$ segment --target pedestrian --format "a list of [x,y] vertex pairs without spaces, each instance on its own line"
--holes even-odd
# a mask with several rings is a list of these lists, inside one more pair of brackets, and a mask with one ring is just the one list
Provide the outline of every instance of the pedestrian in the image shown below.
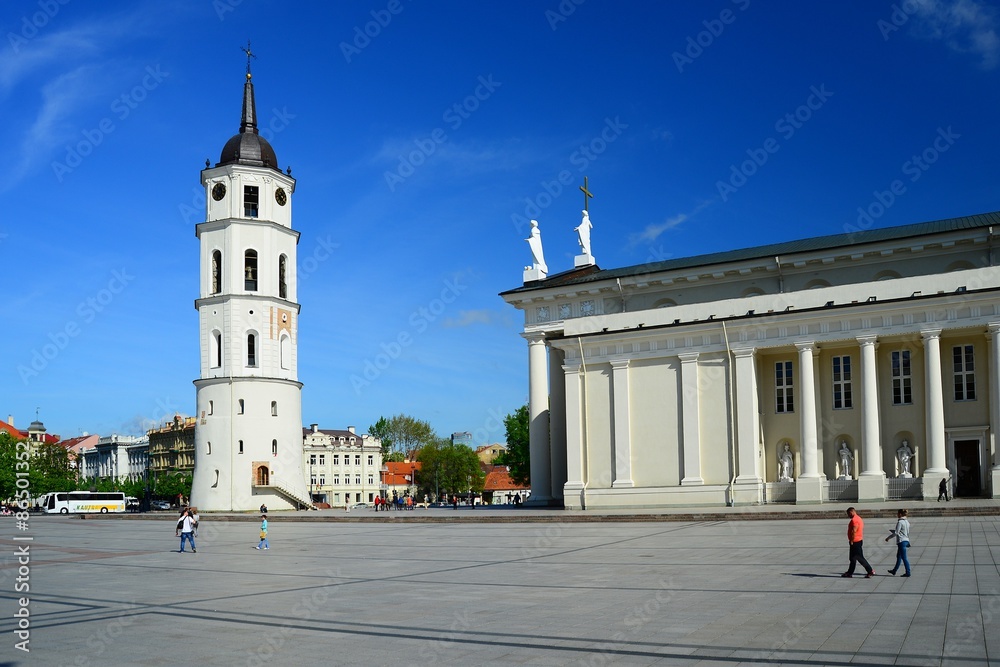
[[942,497],[947,501],[951,501],[948,494],[948,479],[943,477],[939,484],[939,491],[938,501],[939,503]]
[[185,553],[184,545],[186,539],[190,544],[192,552],[196,554],[196,548],[193,533],[194,528],[192,523],[194,523],[189,511],[185,508],[177,524],[177,530],[174,532],[176,537],[179,530],[180,544],[179,552]]
[[849,507],[846,512],[849,517],[849,523],[847,532],[849,544],[849,567],[847,571],[840,576],[846,578],[852,578],[857,563],[860,563],[866,570],[866,578],[870,578],[874,576],[875,572],[863,555],[863,521],[856,511],[854,507]]
[[193,536],[196,537],[198,536],[198,530],[200,518],[197,507],[190,507],[189,511],[191,515],[193,523]]
[[261,514],[266,514],[268,510],[267,509],[266,504],[262,503],[262,504],[259,509],[260,509]]
[[897,522],[895,527],[885,539],[887,543],[892,537],[896,537],[897,550],[895,567],[887,571],[894,577],[902,563],[906,572],[900,576],[907,577],[911,577],[911,569],[907,554],[908,549],[910,545],[909,538],[909,533],[910,525],[907,517],[908,511],[904,509],[900,509],[897,513]]
[[269,547],[267,536],[268,532],[268,523],[266,514],[261,514],[261,520],[262,520],[259,534],[260,540],[259,544],[254,549],[262,549],[267,550]]
[[454,511],[455,510],[457,510],[458,503],[458,499],[457,494],[453,494],[452,499],[452,503]]

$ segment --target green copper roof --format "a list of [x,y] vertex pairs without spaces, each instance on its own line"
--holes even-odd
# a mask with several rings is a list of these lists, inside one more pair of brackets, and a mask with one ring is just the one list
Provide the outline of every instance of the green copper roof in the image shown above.
[[1000,227],[1000,212],[989,212],[980,214],[900,226],[816,237],[742,249],[680,258],[676,258],[615,269],[602,270],[595,266],[575,269],[550,276],[544,280],[534,282],[500,293],[503,295],[552,287],[585,283],[697,267],[705,267],[749,260],[779,256],[790,259],[795,254],[821,251],[834,248],[844,248],[913,237],[920,237],[967,229],[985,228],[994,225]]

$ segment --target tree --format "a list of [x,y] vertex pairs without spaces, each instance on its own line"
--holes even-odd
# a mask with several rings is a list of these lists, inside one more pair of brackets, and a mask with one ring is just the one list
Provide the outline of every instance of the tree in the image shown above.
[[530,459],[529,436],[529,422],[528,405],[520,406],[513,414],[508,414],[504,419],[507,449],[497,457],[496,463],[507,466],[511,477],[515,483],[526,486],[530,486]]
[[17,489],[16,484],[17,444],[18,440],[9,433],[3,430],[0,434],[0,500],[6,500],[15,497]]
[[421,468],[417,473],[418,495],[446,494],[462,494],[470,490],[478,494],[484,489],[485,475],[480,467],[478,458],[471,448],[462,444],[455,444],[446,439],[438,438],[433,443],[424,446],[418,453],[417,459],[421,464]]
[[402,452],[395,452],[390,452],[384,456],[383,461],[386,462],[403,462],[406,457]]
[[30,470],[31,490],[32,496],[38,496],[50,492],[63,492],[77,489],[77,471],[73,467],[69,452],[63,447],[57,444],[45,443],[38,446],[31,459]]
[[432,428],[429,423],[409,416],[400,414],[387,419],[381,416],[374,426],[369,427],[369,435],[379,437],[382,441],[382,449],[384,457],[391,452],[401,452],[407,454],[435,441],[436,437]]

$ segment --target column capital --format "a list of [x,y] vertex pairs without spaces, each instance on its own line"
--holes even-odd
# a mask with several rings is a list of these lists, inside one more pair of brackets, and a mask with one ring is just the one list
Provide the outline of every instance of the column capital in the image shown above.
[[934,340],[940,338],[942,331],[941,327],[934,329],[928,329],[920,331],[921,336],[924,341]]
[[991,322],[987,324],[987,337],[995,337],[1000,335],[1000,322]]
[[614,370],[620,370],[627,369],[629,366],[630,359],[626,358],[616,358],[610,360],[610,364]]
[[529,344],[545,343],[545,332],[524,332],[520,334]]
[[878,339],[877,335],[865,335],[856,337],[857,342],[862,346],[866,346],[871,345],[878,347]]
[[813,341],[806,341],[802,342],[798,342],[794,344],[800,353],[808,351],[808,352],[812,352],[818,348],[817,344]]
[[696,362],[700,356],[700,352],[687,352],[678,354],[678,358],[680,359],[682,363],[687,363]]
[[755,355],[756,348],[740,348],[732,350],[732,354],[737,358],[744,358],[756,356]]
[[562,365],[562,369],[566,375],[572,375],[580,373],[582,368],[582,364],[577,363],[575,364],[568,364]]

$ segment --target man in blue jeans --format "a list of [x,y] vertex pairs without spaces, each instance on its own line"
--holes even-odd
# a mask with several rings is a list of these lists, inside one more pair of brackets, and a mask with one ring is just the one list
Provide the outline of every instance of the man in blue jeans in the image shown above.
[[909,531],[910,525],[907,518],[908,512],[905,508],[897,511],[898,520],[896,526],[885,539],[887,543],[892,537],[896,537],[897,549],[897,556],[895,566],[888,572],[892,575],[896,574],[901,564],[905,567],[905,573],[901,576],[906,577],[911,577],[911,570],[909,561],[907,556],[907,552],[910,545],[909,538]]
[[189,511],[185,509],[179,522],[178,526],[180,533],[180,547],[179,552],[185,553],[184,544],[187,539],[190,543],[192,552],[196,553],[195,543],[193,538],[194,522]]

